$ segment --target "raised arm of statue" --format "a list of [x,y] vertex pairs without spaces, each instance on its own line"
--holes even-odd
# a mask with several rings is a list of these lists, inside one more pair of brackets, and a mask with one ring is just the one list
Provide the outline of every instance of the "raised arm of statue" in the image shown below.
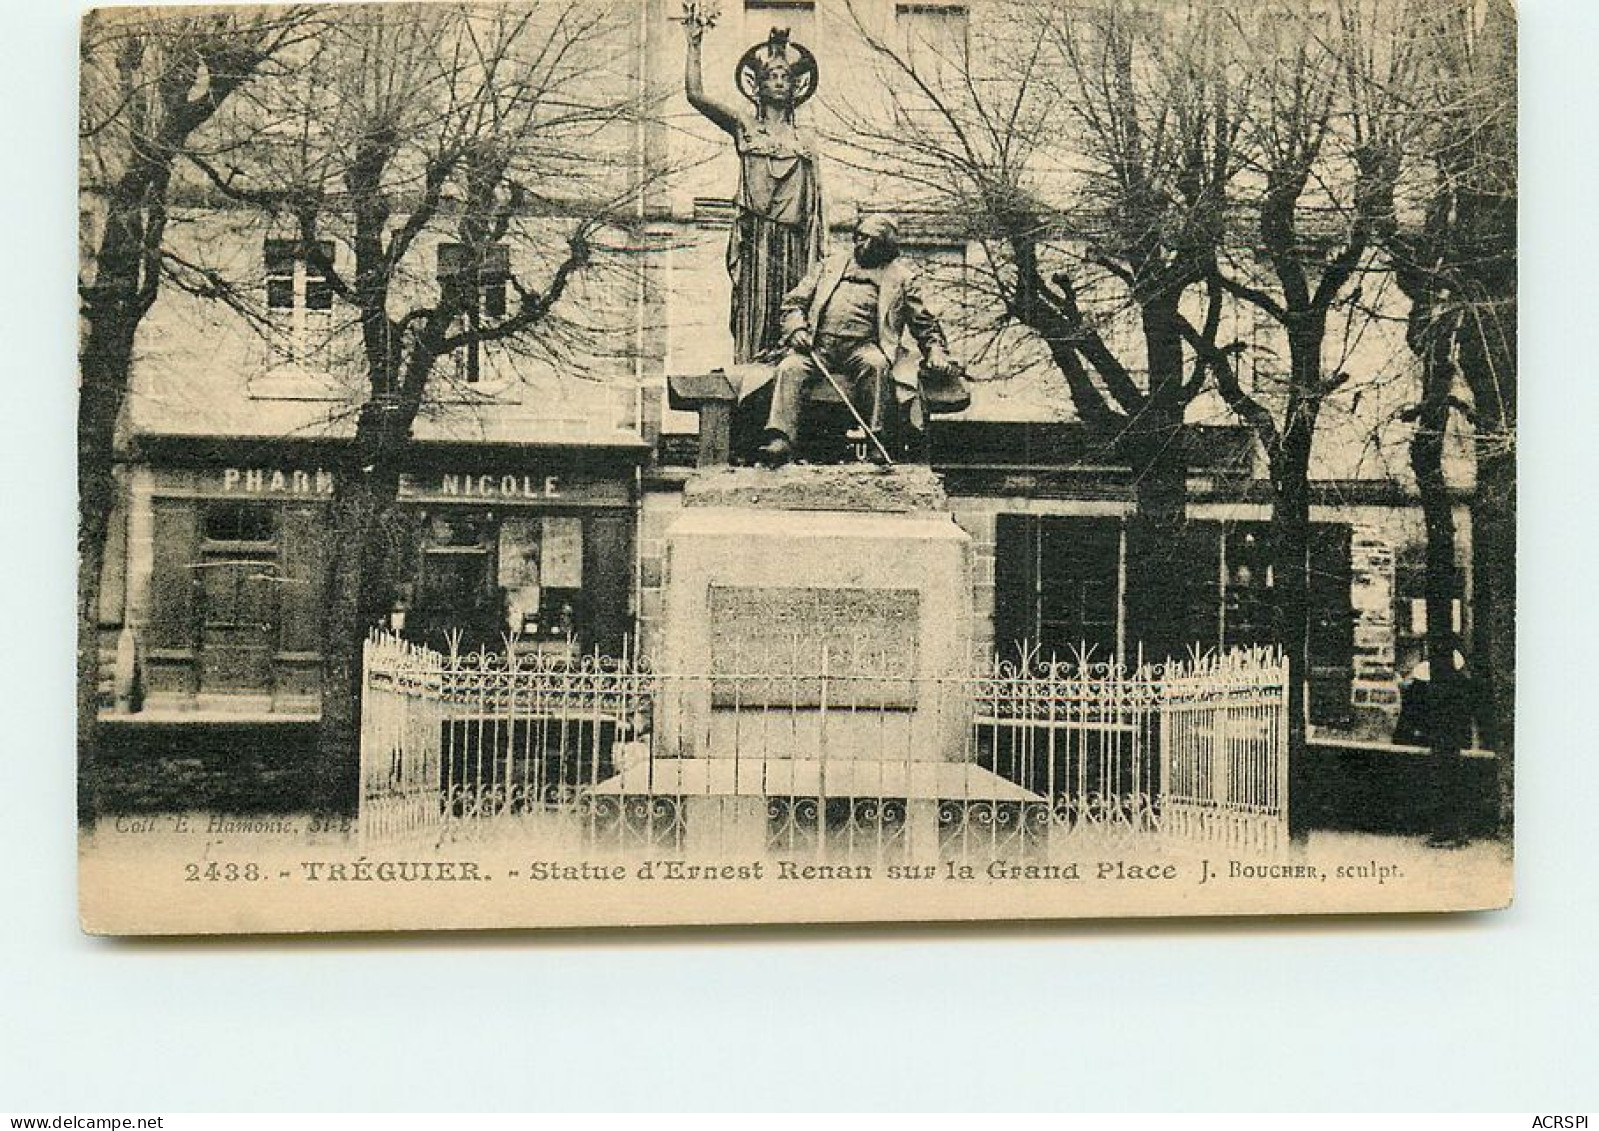
[[720,128],[736,138],[739,127],[739,116],[735,109],[708,96],[704,88],[702,58],[702,42],[708,23],[686,15],[683,21],[687,43],[684,89],[688,100],[692,106]]
[[823,239],[820,192],[814,146],[795,124],[795,109],[816,92],[820,74],[813,54],[790,40],[786,28],[772,28],[766,41],[748,47],[734,68],[734,86],[752,108],[734,110],[705,95],[702,70],[702,38],[716,18],[715,0],[684,0],[683,15],[687,44],[685,90],[691,105],[731,135],[739,158],[739,178],[728,198],[735,208],[726,257],[731,285],[729,320],[736,364],[744,364],[780,350],[781,299],[820,255]]

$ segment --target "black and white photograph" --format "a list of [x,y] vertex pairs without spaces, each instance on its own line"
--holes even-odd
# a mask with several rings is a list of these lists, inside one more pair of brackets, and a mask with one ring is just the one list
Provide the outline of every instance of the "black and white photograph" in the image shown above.
[[81,21],[78,168],[77,810],[82,928],[93,934],[136,935],[1483,911],[1512,901],[1517,572],[1517,13],[1510,0],[522,0],[94,9]]

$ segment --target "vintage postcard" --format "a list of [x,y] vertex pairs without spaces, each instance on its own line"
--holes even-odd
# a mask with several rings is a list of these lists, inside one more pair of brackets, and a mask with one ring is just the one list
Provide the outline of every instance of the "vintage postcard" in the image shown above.
[[92,933],[153,934],[1477,910],[1510,902],[1515,609],[1516,27],[1511,0],[519,0],[97,9],[81,25],[79,766],[81,922]]

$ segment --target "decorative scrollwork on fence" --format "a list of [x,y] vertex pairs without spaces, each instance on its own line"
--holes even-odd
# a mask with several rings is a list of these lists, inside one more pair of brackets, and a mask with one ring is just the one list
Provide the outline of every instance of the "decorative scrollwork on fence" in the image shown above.
[[665,795],[634,795],[579,793],[577,807],[586,837],[591,846],[621,850],[646,849],[671,852],[681,849],[685,838],[685,817],[682,798]]
[[900,855],[907,841],[908,804],[901,798],[870,797],[834,798],[768,796],[766,848],[787,853],[879,859]]
[[822,806],[818,798],[806,797],[768,796],[766,805],[767,819],[766,847],[770,850],[793,852],[812,852],[817,848],[820,833]]
[[988,856],[993,858],[1024,856],[1043,851],[1047,844],[1050,831],[1050,809],[1045,802],[986,800],[946,800],[938,806],[938,830],[940,854],[946,857]]
[[1056,836],[1110,845],[1125,846],[1140,837],[1147,837],[1160,831],[1160,815],[1154,798],[1144,793],[1113,794],[1093,792],[1080,796],[1063,795],[1054,799],[1048,810],[1052,825],[1051,832]]
[[[1082,647],[1062,660],[1033,653],[973,670],[926,678],[895,666],[891,679],[918,684],[918,694],[875,698],[859,692],[863,669],[883,659],[842,633],[850,661],[837,668],[830,647],[820,671],[795,671],[817,694],[748,696],[743,653],[733,652],[726,671],[657,672],[632,654],[618,658],[529,651],[511,637],[503,650],[443,654],[379,633],[366,644],[362,731],[362,835],[389,837],[518,821],[571,832],[581,827],[592,842],[675,851],[688,844],[689,780],[708,798],[727,800],[708,766],[735,766],[726,783],[762,782],[766,846],[770,851],[862,854],[909,853],[915,837],[909,782],[957,794],[915,793],[936,814],[937,842],[946,853],[1033,852],[1057,844],[1116,843],[1153,835],[1277,844],[1286,822],[1286,663],[1280,652],[1254,648],[1130,666]],[[655,708],[691,701],[691,692],[720,680],[733,688],[732,700],[708,703],[716,737],[704,758],[686,759],[657,745]],[[969,715],[937,751],[918,745],[914,710],[946,715],[952,706]],[[697,821],[737,820],[740,804],[694,806]],[[693,830],[696,843],[730,843],[719,831]],[[851,753],[827,764],[828,742]]]

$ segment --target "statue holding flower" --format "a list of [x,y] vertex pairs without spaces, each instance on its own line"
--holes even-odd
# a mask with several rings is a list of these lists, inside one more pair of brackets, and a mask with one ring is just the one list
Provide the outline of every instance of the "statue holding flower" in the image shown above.
[[691,105],[732,137],[741,163],[734,219],[727,250],[727,265],[732,284],[731,319],[735,363],[745,363],[782,352],[781,307],[783,296],[799,283],[823,253],[824,237],[816,142],[795,124],[795,109],[816,93],[819,76],[816,60],[807,48],[790,40],[786,29],[773,28],[766,42],[748,48],[734,69],[737,89],[751,104],[748,109],[726,105],[705,93],[702,69],[702,41],[718,12],[702,0],[687,0],[682,18],[687,40],[685,92]]

